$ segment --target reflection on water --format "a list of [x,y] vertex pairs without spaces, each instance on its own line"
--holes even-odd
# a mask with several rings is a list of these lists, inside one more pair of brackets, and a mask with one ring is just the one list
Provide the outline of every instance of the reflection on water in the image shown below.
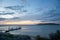
[[[30,35],[37,35],[46,36],[47,37],[49,33],[54,32],[57,30],[60,30],[60,25],[39,25],[41,26],[36,25],[34,26],[21,26],[22,29],[14,31],[9,32],[13,34],[17,34]],[[1,29],[4,30],[8,30],[9,27],[11,28],[15,28],[20,26],[1,26],[0,27],[0,31]]]

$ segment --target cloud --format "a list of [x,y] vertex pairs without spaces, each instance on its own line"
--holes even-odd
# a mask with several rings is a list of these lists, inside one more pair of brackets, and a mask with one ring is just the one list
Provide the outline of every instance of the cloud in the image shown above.
[[0,15],[11,15],[15,13],[13,12],[6,12],[2,11],[1,13],[0,11]]
[[25,8],[24,10],[24,6],[20,5],[22,6],[18,5],[14,5],[16,6],[8,6],[4,8],[14,10],[20,12],[25,12],[23,13],[28,12]]
[[0,22],[1,21],[7,20],[4,18],[0,18]]
[[[60,16],[59,15],[60,15],[60,9],[57,8],[56,6],[56,9],[51,9],[47,11],[47,10],[44,10],[44,9],[42,10],[42,9],[38,9],[37,11],[39,11],[35,13],[35,12],[33,13],[33,12],[29,12],[27,10],[23,10],[22,12],[18,12],[13,15],[14,17],[12,19],[14,20],[14,19],[18,19],[18,20],[42,20],[42,21],[60,21]],[[11,9],[11,10],[20,10],[22,8],[25,8],[17,5],[16,6],[8,6],[8,7],[4,7],[8,9]],[[41,13],[41,11],[43,12]],[[28,13],[26,13],[27,11]],[[55,8],[55,7],[54,7]],[[38,13],[39,12],[39,13]],[[16,17],[15,17],[16,16]]]
[[14,16],[12,15],[0,15],[1,18],[6,18],[11,19],[9,18],[14,18]]
[[19,17],[19,13],[14,10],[8,9],[1,7],[0,10],[1,8],[0,13],[0,18],[3,19],[8,20],[6,19],[11,19],[18,18]]
[[57,0],[57,2],[56,9],[60,9],[60,0]]
[[29,14],[25,15],[27,16],[22,17],[22,19],[32,20],[36,20],[49,21],[58,21],[56,22],[60,21],[60,10],[58,9],[52,9],[47,11],[46,11],[42,13],[41,13],[34,14],[36,13]]
[[[28,12],[26,9],[25,10],[23,6],[16,5],[14,6],[10,6],[4,7],[4,8],[9,10],[11,13],[9,15],[9,12],[5,14],[8,15],[12,16],[10,15],[15,16],[13,18],[9,17],[14,20],[16,20],[14,19],[21,20],[19,19],[25,16],[30,14]],[[12,10],[13,12],[11,12]],[[22,9],[21,10],[21,8],[22,8]],[[3,15],[4,15],[4,14],[3,13]],[[6,18],[6,17],[5,16],[5,18]]]
[[42,14],[40,17],[41,20],[50,21],[60,21],[60,10],[54,9],[52,10],[51,10],[47,12]]
[[[42,20],[42,21],[60,21],[60,0],[57,1],[57,3],[56,2],[54,2],[54,0],[52,1],[52,0],[49,1],[44,1],[44,3],[42,2],[41,4],[39,0],[39,3],[37,3],[38,1],[36,1],[36,3],[34,1],[32,1],[33,3],[31,3],[31,6],[22,6],[22,5],[15,5],[15,4],[14,5],[6,6],[4,8],[0,8],[0,18],[1,18],[5,20],[5,19],[15,20],[16,19],[16,20]],[[15,0],[16,2],[17,0]],[[39,4],[38,6],[37,4]],[[33,4],[36,4],[36,5]],[[55,4],[57,4],[55,5]],[[55,1],[56,1],[56,0]],[[14,2],[15,3],[15,2]],[[30,3],[30,2],[29,2]],[[17,3],[16,3],[17,4]],[[42,4],[43,4],[43,5]],[[37,6],[36,5],[37,5]],[[2,12],[1,12],[2,11]],[[4,12],[4,13],[3,13]]]
[[25,6],[21,6],[17,5],[15,6],[9,6],[4,8],[6,8],[14,10],[19,10]]
[[21,25],[19,24],[24,25],[36,24],[41,23],[37,21],[25,20],[23,21],[5,21],[1,23],[0,24],[18,24]]

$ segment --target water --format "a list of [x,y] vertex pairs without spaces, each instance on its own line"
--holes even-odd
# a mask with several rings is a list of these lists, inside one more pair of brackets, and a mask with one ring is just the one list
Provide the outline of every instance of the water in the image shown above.
[[[34,35],[32,36],[39,35],[44,37],[48,37],[48,33],[49,34],[53,32],[53,33],[57,31],[55,30],[60,30],[60,25],[35,25],[33,26],[18,26],[21,27],[22,29],[14,31],[9,32],[11,33],[14,34],[18,34],[27,35],[31,35],[29,36]],[[9,26],[0,26],[0,31],[1,29],[4,30],[8,30],[8,28]],[[13,27],[14,28],[19,27],[17,26],[10,26],[11,29]]]

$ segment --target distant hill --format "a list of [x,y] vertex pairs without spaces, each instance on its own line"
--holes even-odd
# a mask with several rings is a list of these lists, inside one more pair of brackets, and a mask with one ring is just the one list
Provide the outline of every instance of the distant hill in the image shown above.
[[60,24],[54,23],[40,23],[38,24],[36,25],[60,25]]

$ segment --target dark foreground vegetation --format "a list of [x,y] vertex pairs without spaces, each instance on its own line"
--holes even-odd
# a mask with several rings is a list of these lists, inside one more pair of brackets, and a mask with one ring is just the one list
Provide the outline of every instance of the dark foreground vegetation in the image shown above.
[[33,39],[30,37],[32,36],[24,35],[15,35],[7,33],[4,33],[0,32],[0,40],[55,40],[60,40],[60,31],[58,29],[55,33],[51,33],[49,34],[49,38],[42,37],[39,35],[38,35],[34,37],[33,38]]
[[24,35],[15,35],[7,33],[0,33],[0,40],[30,40],[30,36]]

